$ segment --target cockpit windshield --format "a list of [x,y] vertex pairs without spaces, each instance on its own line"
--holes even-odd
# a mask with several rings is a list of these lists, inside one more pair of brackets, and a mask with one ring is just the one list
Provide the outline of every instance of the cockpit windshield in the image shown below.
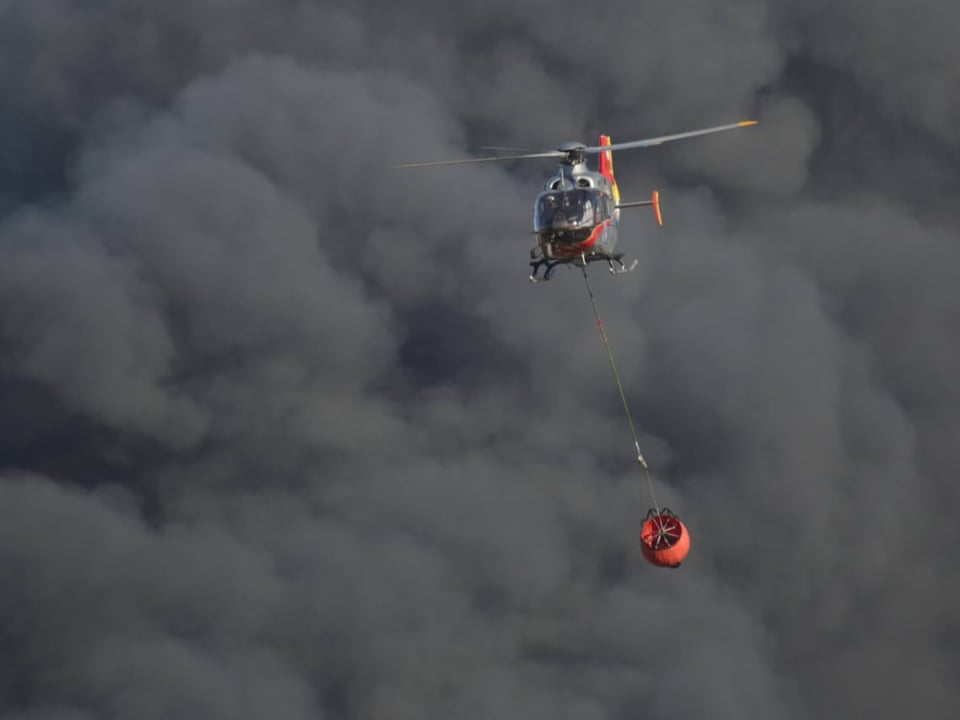
[[535,213],[535,227],[536,231],[549,230],[565,230],[591,226],[609,217],[609,199],[593,189],[578,188],[562,191],[553,191],[542,193],[538,198]]

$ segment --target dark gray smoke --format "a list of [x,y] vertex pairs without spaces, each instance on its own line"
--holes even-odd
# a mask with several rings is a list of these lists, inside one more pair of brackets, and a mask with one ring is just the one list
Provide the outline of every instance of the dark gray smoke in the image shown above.
[[[956,11],[946,3],[636,3],[402,3],[10,0],[0,3],[0,398],[0,568],[0,712],[4,719],[231,718],[619,720],[629,718],[956,717],[960,711],[960,574],[955,563],[960,421],[957,166],[960,150]],[[620,247],[641,262],[632,276],[592,276],[661,503],[679,512],[693,533],[692,553],[679,571],[656,570],[639,556],[636,533],[652,500],[636,461],[581,278],[562,270],[545,286],[525,283],[532,199],[550,164],[387,171],[389,164],[463,156],[486,144],[547,149],[567,140],[630,139],[758,117],[759,127],[616,156],[621,192],[628,201],[662,190],[664,229],[644,209],[625,212]]]

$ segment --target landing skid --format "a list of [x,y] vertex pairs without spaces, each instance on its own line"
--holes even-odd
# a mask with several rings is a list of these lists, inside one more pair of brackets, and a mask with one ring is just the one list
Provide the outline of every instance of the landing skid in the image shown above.
[[[592,255],[588,256],[582,255],[578,257],[555,260],[542,257],[529,263],[532,269],[529,279],[530,283],[537,283],[541,279],[545,281],[550,280],[557,267],[561,265],[585,267],[593,262],[604,261],[608,263],[610,273],[615,275],[631,272],[637,267],[638,260],[634,259],[629,268],[623,261],[624,256],[621,252],[614,255]],[[541,267],[545,269],[542,279],[539,275]],[[531,253],[531,257],[536,257],[537,247]]]
[[[622,259],[624,255],[619,255],[612,258],[607,259],[609,266],[609,272],[614,275],[632,272],[636,267],[639,261],[635,258],[629,267],[625,265]],[[616,262],[616,267],[614,264]]]

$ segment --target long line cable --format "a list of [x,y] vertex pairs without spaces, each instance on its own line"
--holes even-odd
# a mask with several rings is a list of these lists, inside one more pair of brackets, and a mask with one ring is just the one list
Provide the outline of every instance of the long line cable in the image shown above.
[[637,460],[646,477],[651,497],[657,516],[661,515],[657,501],[651,474],[640,449],[638,436],[615,361],[611,346],[598,307],[595,297],[589,282],[586,266],[585,262],[581,267],[586,287],[595,315],[599,329],[613,374],[627,421],[637,454]]

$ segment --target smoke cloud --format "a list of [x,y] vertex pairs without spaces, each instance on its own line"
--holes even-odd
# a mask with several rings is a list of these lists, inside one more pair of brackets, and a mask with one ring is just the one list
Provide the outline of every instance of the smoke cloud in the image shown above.
[[[895,4],[762,2],[612,3],[588,10],[572,3],[354,3],[185,0],[135,3],[8,0],[0,5],[0,398],[1,717],[22,720],[141,718],[515,719],[953,717],[960,713],[960,575],[956,568],[960,401],[957,178],[956,11],[946,3]],[[624,212],[620,249],[641,261],[633,275],[591,276],[662,504],[678,512],[692,532],[692,552],[678,571],[658,570],[641,560],[637,532],[652,499],[641,475],[580,277],[560,270],[550,284],[526,283],[531,204],[550,163],[395,171],[390,164],[466,156],[484,144],[547,150],[566,140],[632,139],[746,119],[759,118],[755,128],[615,156],[621,192],[628,201],[661,189],[665,227],[641,210]]]

